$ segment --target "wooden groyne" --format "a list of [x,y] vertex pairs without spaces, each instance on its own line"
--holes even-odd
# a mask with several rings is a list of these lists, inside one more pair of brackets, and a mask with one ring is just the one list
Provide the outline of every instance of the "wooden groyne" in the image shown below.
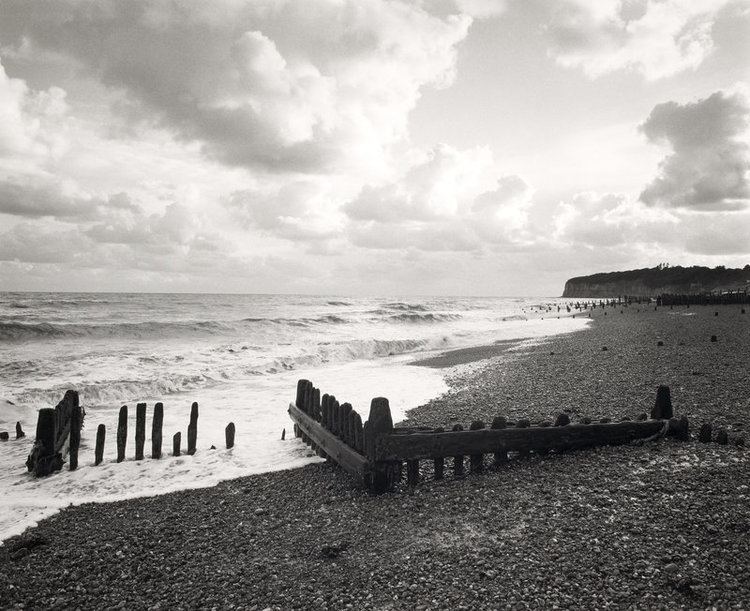
[[611,422],[606,419],[596,423],[571,424],[567,414],[560,414],[555,423],[532,424],[524,419],[514,423],[499,415],[489,426],[481,420],[473,421],[467,431],[459,424],[450,431],[426,428],[394,428],[388,400],[381,397],[373,399],[367,421],[363,423],[360,415],[347,403],[340,404],[333,395],[323,394],[307,380],[299,380],[295,403],[290,404],[288,411],[294,423],[295,434],[322,456],[336,463],[359,480],[375,494],[392,490],[401,479],[405,463],[408,485],[416,485],[420,478],[420,462],[425,461],[432,463],[435,480],[444,477],[446,459],[452,462],[454,477],[464,476],[465,457],[469,456],[469,471],[475,473],[484,470],[486,456],[490,456],[495,466],[502,464],[512,455],[524,456],[533,452],[542,455],[599,446],[623,444],[638,440],[651,440],[666,436],[689,440],[689,424],[687,418],[673,418],[668,387],[660,387],[650,419],[644,414],[632,421]]

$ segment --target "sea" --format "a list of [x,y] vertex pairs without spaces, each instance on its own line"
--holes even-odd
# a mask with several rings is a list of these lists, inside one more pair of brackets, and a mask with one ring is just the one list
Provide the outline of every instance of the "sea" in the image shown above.
[[[443,370],[411,365],[415,361],[447,350],[513,339],[535,342],[556,334],[581,330],[589,319],[567,313],[572,300],[529,298],[348,297],[281,295],[54,293],[0,293],[0,431],[9,431],[10,440],[0,443],[0,542],[71,504],[110,501],[211,485],[243,475],[297,467],[320,459],[291,434],[292,425],[286,410],[295,395],[297,380],[304,377],[342,402],[347,400],[366,419],[371,398],[388,397],[396,422],[408,411],[447,391]],[[55,406],[69,388],[78,391],[85,413],[78,468],[35,480],[27,471],[24,463],[33,443],[38,408]],[[192,401],[199,404],[197,454],[171,456],[172,435],[181,430],[184,448]],[[150,460],[150,421],[156,401],[164,403],[164,457]],[[147,402],[146,459],[134,461],[135,405]],[[128,405],[130,418],[126,462],[115,463],[117,414],[122,405]],[[94,467],[94,443],[98,424],[106,425],[105,462]],[[229,422],[236,423],[236,447],[226,450],[223,431]],[[27,437],[15,440],[15,424],[20,422]]]

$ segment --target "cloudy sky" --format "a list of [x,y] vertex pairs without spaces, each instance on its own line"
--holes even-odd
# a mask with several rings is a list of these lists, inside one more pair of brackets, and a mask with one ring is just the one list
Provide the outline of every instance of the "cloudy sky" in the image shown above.
[[668,263],[740,266],[750,261],[750,0],[212,0],[0,0],[0,290],[110,290],[389,294],[558,295],[568,276]]

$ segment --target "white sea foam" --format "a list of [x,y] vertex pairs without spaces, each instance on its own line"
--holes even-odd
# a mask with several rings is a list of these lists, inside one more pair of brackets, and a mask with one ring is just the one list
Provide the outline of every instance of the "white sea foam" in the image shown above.
[[[408,410],[447,390],[440,371],[407,365],[410,361],[448,349],[514,338],[533,338],[580,329],[586,322],[582,317],[555,319],[557,304],[550,302],[540,312],[538,300],[468,299],[407,300],[262,296],[0,294],[0,329],[34,329],[0,336],[0,430],[10,430],[12,440],[0,444],[0,484],[5,492],[0,502],[0,540],[11,536],[70,503],[107,501],[212,485],[224,479],[298,466],[318,459],[292,435],[280,441],[281,429],[292,429],[285,409],[293,398],[298,378],[307,378],[342,401],[348,401],[366,418],[371,397],[388,396],[396,421]],[[37,408],[54,405],[68,387],[78,390],[86,410],[79,469],[35,481],[23,466],[33,442]],[[134,411],[138,401],[147,401],[149,424],[154,402],[165,402],[163,459],[134,461]],[[198,452],[193,456],[171,457],[171,436],[181,430],[184,446],[191,401],[199,402]],[[120,405],[130,405],[130,430],[126,462],[115,464],[115,432]],[[108,427],[104,464],[93,467],[93,447],[97,424]],[[224,427],[232,420],[237,426],[236,447],[224,450]],[[13,440],[16,420],[21,422],[28,435],[24,440]],[[38,331],[54,324],[53,333]],[[150,455],[150,439],[146,439],[146,455]]]

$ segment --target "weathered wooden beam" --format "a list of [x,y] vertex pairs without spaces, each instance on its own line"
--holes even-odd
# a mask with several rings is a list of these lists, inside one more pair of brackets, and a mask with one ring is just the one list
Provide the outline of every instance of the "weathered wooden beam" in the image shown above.
[[542,427],[490,429],[471,431],[456,430],[442,433],[415,433],[407,436],[386,434],[379,437],[374,449],[373,458],[379,461],[425,459],[483,453],[495,453],[500,447],[506,451],[527,452],[541,449],[564,450],[596,446],[621,444],[658,435],[664,431],[666,435],[683,438],[689,433],[687,419],[680,420],[672,419],[581,425],[570,425],[562,427]]
[[326,455],[348,472],[360,478],[364,481],[368,472],[368,461],[366,457],[349,448],[344,442],[331,432],[324,428],[294,404],[290,404],[288,412],[291,418],[302,432],[324,451]]
[[178,432],[173,435],[173,456],[178,457],[181,455],[181,432]]

